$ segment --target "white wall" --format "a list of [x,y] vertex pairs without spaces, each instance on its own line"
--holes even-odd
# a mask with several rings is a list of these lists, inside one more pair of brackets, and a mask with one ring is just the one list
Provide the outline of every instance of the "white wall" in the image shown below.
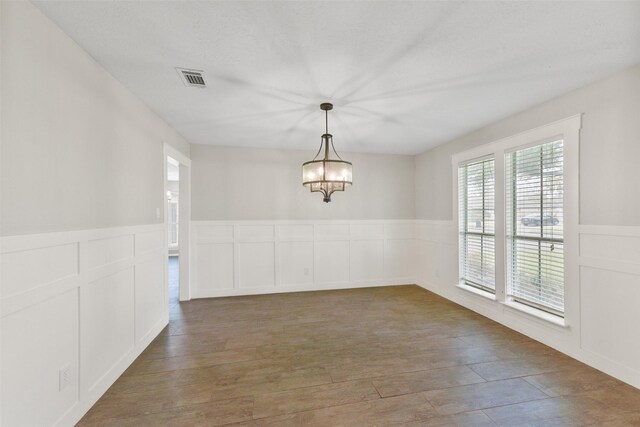
[[416,156],[416,218],[430,220],[452,220],[452,207],[451,156],[459,152],[583,112],[580,146],[580,222],[584,224],[640,226],[640,169],[636,164],[640,154],[640,65],[639,65],[605,79],[563,95],[525,111],[495,123]]
[[156,217],[156,208],[163,208],[163,141],[188,154],[189,144],[114,78],[29,2],[2,2],[2,105],[3,125],[1,130],[3,143],[1,223],[0,235],[10,235],[155,223],[163,220]]
[[310,193],[301,183],[302,176],[301,163],[312,159],[318,148],[309,144],[309,150],[285,150],[238,148],[193,145],[191,149],[192,167],[192,220],[287,220],[354,219],[358,220],[379,219],[414,219],[414,164],[412,156],[353,153],[338,153],[353,164],[354,176],[353,185],[344,192],[335,192],[330,203],[323,203],[320,193]]
[[[6,426],[74,425],[167,323],[165,275],[163,145],[164,141],[188,155],[190,145],[127,90],[29,2],[0,2],[1,26],[1,125],[0,264],[0,424]],[[59,390],[59,371],[68,369],[69,385]]]
[[415,244],[413,233],[414,201],[414,162],[412,156],[351,153],[339,153],[354,164],[354,184],[344,192],[334,193],[330,203],[323,203],[321,195],[309,192],[301,183],[301,164],[316,155],[313,149],[303,151],[222,147],[195,145],[191,147],[192,171],[191,285],[192,297],[203,297],[312,290],[413,283]]
[[[635,167],[640,153],[640,65],[567,94],[426,152],[416,157],[416,221],[418,283],[428,289],[519,331],[640,388],[640,311],[638,307],[640,295],[640,168]],[[583,112],[580,136],[580,196],[579,255],[577,260],[579,271],[576,296],[579,315],[567,328],[559,327],[490,300],[455,287],[458,280],[458,241],[453,219],[452,155],[476,146],[518,133]]]

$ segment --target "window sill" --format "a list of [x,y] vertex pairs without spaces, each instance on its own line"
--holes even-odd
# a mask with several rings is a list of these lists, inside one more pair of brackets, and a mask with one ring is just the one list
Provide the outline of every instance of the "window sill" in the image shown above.
[[569,328],[569,326],[564,318],[551,314],[524,304],[519,303],[514,301],[506,301],[501,303],[509,309],[516,311],[520,313],[524,313],[535,318],[552,324],[559,327],[567,329]]
[[487,291],[482,290],[472,286],[467,285],[463,283],[458,283],[456,287],[463,290],[493,301],[496,301],[496,297],[495,294],[493,294]]

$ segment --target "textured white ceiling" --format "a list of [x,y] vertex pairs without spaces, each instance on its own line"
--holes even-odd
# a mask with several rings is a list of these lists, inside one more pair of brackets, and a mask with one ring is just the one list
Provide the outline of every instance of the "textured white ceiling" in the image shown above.
[[[545,100],[640,62],[640,1],[631,2],[313,2],[200,2],[40,1],[35,4],[115,76],[192,143],[315,150],[323,133],[324,117],[318,106],[323,100],[336,104],[328,122],[338,150],[415,154]],[[204,70],[208,78],[208,89],[187,88],[182,84],[174,66]]]

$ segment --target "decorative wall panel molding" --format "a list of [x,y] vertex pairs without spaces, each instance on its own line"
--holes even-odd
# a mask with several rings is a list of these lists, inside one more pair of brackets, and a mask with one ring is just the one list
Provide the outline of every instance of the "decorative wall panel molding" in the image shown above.
[[[2,330],[2,425],[73,425],[111,385],[166,325],[168,321],[168,305],[164,274],[166,267],[163,224],[141,226],[2,237],[1,264],[1,297],[0,326]],[[60,387],[59,372],[66,369],[70,379],[68,385]]]
[[359,287],[415,283],[415,220],[386,221],[193,221],[191,229],[192,279],[191,285],[193,298]]
[[[640,332],[632,326],[640,323],[640,313],[636,306],[640,296],[640,227],[580,226],[579,320],[564,328],[457,288],[457,237],[452,221],[197,221],[192,223],[192,294],[195,298],[417,283],[425,288],[640,388]],[[2,331],[2,371],[3,397],[2,425],[73,425],[109,387],[167,324],[166,264],[162,224],[144,226],[8,237],[2,237],[0,319]],[[58,373],[67,368],[71,382],[60,391]]]

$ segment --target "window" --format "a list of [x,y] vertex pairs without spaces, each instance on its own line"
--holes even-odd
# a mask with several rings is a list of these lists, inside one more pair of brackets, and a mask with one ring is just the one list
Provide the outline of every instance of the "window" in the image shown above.
[[559,315],[564,315],[564,240],[563,231],[564,167],[563,140],[559,139],[508,153],[505,157],[506,235],[506,254],[507,292],[509,297],[515,301]]
[[452,177],[454,184],[454,212],[457,212],[455,229],[458,234],[459,266],[457,286],[463,290],[489,297],[497,304],[502,304],[506,313],[522,313],[561,327],[567,327],[579,319],[579,175],[579,134],[582,116],[576,115],[452,155]]
[[460,282],[495,294],[495,210],[494,206],[495,180],[495,159],[490,159],[461,164],[458,169],[459,219],[460,261]]

